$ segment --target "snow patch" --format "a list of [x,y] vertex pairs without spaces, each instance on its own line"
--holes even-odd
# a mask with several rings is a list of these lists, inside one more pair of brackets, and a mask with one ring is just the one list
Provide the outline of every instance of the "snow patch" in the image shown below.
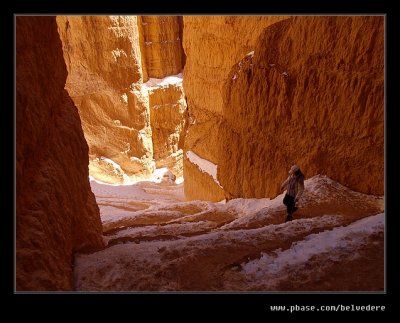
[[237,199],[229,200],[226,204],[226,210],[238,213],[240,215],[249,215],[259,211],[271,205],[271,202],[269,198],[254,199],[250,199],[238,198]]
[[176,184],[180,184],[184,182],[184,180],[183,175],[182,177],[178,177],[175,181]]
[[151,78],[145,83],[143,85],[146,89],[151,90],[157,88],[162,88],[167,87],[171,85],[177,85],[182,83],[183,79],[183,73],[178,73],[180,74],[168,76],[162,79],[152,78]]
[[202,158],[193,152],[192,151],[188,151],[187,150],[186,155],[190,162],[198,166],[198,167],[201,171],[202,172],[207,174],[211,176],[218,185],[222,188],[222,187],[217,178],[217,165],[207,160]]
[[101,156],[99,158],[100,160],[110,164],[116,169],[122,172],[123,172],[120,165],[119,164],[115,162],[111,159]]
[[271,278],[277,275],[282,276],[283,272],[294,266],[298,266],[306,262],[315,255],[323,253],[330,253],[333,259],[336,253],[341,252],[345,249],[354,249],[355,246],[362,244],[365,238],[374,233],[379,232],[384,230],[384,213],[368,217],[355,222],[345,227],[340,227],[307,236],[304,240],[294,243],[289,250],[281,251],[281,249],[275,250],[276,255],[273,256],[263,253],[261,258],[242,264],[243,274],[254,276],[255,279],[263,279],[265,283],[272,284]]
[[121,98],[122,102],[127,103],[128,103],[128,97],[126,93],[125,93],[121,95]]
[[[180,178],[178,182],[176,182],[174,176],[171,171],[167,168],[161,168],[155,169],[153,173],[147,178],[140,179],[134,176],[132,177],[128,176],[122,169],[120,165],[111,159],[101,156],[99,156],[100,161],[105,162],[111,165],[115,169],[114,172],[122,174],[123,178],[123,184],[113,184],[105,183],[97,179],[92,176],[89,176],[89,181],[104,185],[117,186],[127,186],[135,184],[140,182],[145,181],[156,183],[159,183],[167,181],[175,184],[179,184],[183,183],[183,178]],[[130,160],[137,163],[142,164],[142,160],[134,156],[130,156]],[[153,166],[155,163],[153,160]]]
[[113,57],[116,62],[118,60],[116,59],[122,56],[127,57],[127,56],[126,52],[122,49],[117,48],[117,49],[111,51]]

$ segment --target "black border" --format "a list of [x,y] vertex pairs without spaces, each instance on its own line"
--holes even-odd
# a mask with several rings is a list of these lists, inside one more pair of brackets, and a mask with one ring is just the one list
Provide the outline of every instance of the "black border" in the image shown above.
[[200,2],[178,1],[165,1],[161,2],[149,1],[129,1],[121,0],[105,1],[101,2],[97,1],[73,0],[62,2],[50,0],[39,0],[35,1],[25,0],[14,0],[9,5],[12,12],[20,14],[25,13],[40,14],[51,14],[55,13],[74,14],[132,14],[138,15],[143,14],[159,14],[172,15],[176,14],[180,15],[187,14],[205,15],[214,14],[241,14],[245,15],[252,14],[327,14],[346,13],[351,14],[362,13],[383,13],[388,12],[390,0],[373,1],[369,0],[364,0],[361,2],[357,0],[339,0],[331,1],[309,0],[287,0],[283,1],[257,0],[248,0],[244,2],[233,2],[210,0],[204,0]]
[[[237,318],[242,315],[248,319],[268,320],[272,315],[281,318],[296,318],[305,314],[319,315],[327,318],[337,316],[334,312],[318,312],[272,313],[269,309],[269,305],[354,305],[386,305],[386,312],[337,312],[343,314],[358,317],[367,315],[372,318],[395,313],[399,297],[399,268],[395,257],[398,252],[396,247],[399,212],[394,211],[395,200],[397,196],[400,164],[397,160],[394,148],[396,141],[394,131],[398,122],[400,106],[397,83],[400,74],[399,63],[399,18],[392,1],[338,0],[331,2],[316,0],[263,1],[249,1],[239,4],[218,4],[214,1],[202,1],[200,6],[188,7],[191,3],[167,2],[162,3],[113,0],[109,2],[68,2],[68,4],[52,0],[28,1],[13,1],[7,12],[7,17],[2,19],[2,33],[7,30],[6,47],[11,50],[3,61],[9,70],[2,75],[5,84],[9,85],[15,71],[10,62],[14,60],[14,14],[154,14],[177,15],[194,14],[199,15],[228,14],[311,14],[386,14],[386,113],[385,119],[386,131],[386,181],[385,200],[387,245],[386,246],[386,282],[387,294],[377,294],[308,293],[274,294],[227,294],[223,293],[201,294],[188,294],[184,293],[172,294],[78,294],[74,293],[46,294],[14,294],[14,268],[10,269],[7,279],[2,280],[2,286],[6,280],[8,293],[13,303],[22,309],[27,308],[34,309],[29,315],[44,314],[38,309],[59,310],[63,316],[78,319],[80,311],[102,316],[109,312],[115,321],[121,314],[134,320],[139,318],[139,313],[146,314],[147,320],[159,315],[165,318],[206,318],[210,321],[219,316]],[[11,220],[12,225],[3,230],[7,248],[11,253],[6,262],[14,264],[13,228],[12,218],[7,211],[7,220]],[[14,127],[2,138],[7,138],[12,130],[13,169],[15,168]],[[8,189],[5,201],[10,204],[16,197],[10,198]],[[14,91],[12,83],[6,97],[10,98]],[[7,150],[7,155],[11,157],[11,149]],[[17,310],[16,316],[25,313]],[[5,169],[11,169],[9,162]],[[15,205],[11,206],[15,215]],[[15,183],[12,175],[13,189]],[[189,314],[181,315],[188,310]],[[9,124],[15,124],[11,119]],[[6,171],[10,176],[12,171]],[[7,112],[14,110],[7,108]],[[15,117],[11,114],[10,119]]]

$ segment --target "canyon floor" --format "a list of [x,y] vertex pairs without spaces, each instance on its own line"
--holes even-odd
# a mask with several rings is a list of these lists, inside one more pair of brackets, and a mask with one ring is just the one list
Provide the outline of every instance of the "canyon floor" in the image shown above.
[[116,186],[90,181],[100,209],[104,238],[108,246],[94,254],[76,254],[74,268],[74,282],[76,291],[186,291],[193,292],[308,291],[384,291],[384,237],[385,229],[384,198],[354,192],[325,176],[317,175],[305,181],[305,191],[293,221],[285,223],[286,209],[282,203],[283,193],[273,199],[236,199],[215,203],[203,201],[184,201],[183,183],[177,183],[167,178]]

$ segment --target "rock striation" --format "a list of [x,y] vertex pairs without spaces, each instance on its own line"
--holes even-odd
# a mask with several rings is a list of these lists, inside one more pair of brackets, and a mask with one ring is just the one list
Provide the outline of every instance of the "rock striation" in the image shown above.
[[161,79],[167,76],[181,73],[185,64],[185,56],[182,45],[183,25],[183,20],[182,16],[138,16],[140,43],[142,50],[142,65],[146,72],[149,78],[156,78]]

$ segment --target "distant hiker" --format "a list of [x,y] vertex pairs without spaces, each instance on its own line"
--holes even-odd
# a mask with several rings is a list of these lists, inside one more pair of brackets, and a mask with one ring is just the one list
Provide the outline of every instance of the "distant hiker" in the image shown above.
[[289,177],[282,183],[281,188],[281,192],[285,189],[287,190],[285,196],[283,200],[283,204],[287,205],[287,216],[286,221],[292,220],[292,214],[298,209],[295,205],[298,201],[303,193],[304,189],[304,175],[300,169],[298,165],[293,165],[289,171]]

